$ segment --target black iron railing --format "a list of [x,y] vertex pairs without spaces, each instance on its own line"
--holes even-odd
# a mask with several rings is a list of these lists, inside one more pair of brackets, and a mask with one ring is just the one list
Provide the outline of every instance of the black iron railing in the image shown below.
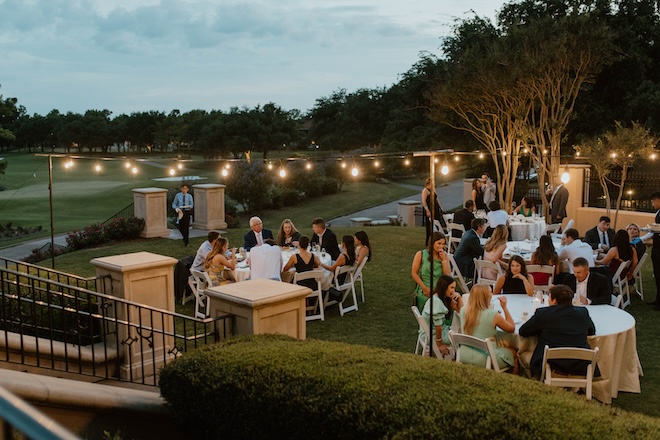
[[6,268],[0,266],[0,355],[0,361],[102,378],[154,385],[158,384],[158,369],[184,352],[225,339],[234,333],[234,317],[230,315],[201,319],[140,304],[98,292]]
[[[651,205],[649,196],[660,188],[660,174],[654,171],[629,169],[627,176],[620,208],[622,210],[650,212],[656,212]],[[585,173],[585,199],[583,202],[586,206],[603,208],[607,206],[604,193],[596,173],[592,168],[589,173]],[[616,201],[620,189],[611,183],[607,183],[612,210],[616,207]],[[621,169],[614,169],[608,174],[608,178],[614,182],[620,182],[621,176]]]
[[112,222],[114,219],[119,218],[127,218],[134,217],[134,203],[131,203],[131,204],[121,210],[113,215],[103,222],[102,221],[101,225],[106,225]]
[[37,277],[47,279],[68,285],[95,291],[105,294],[103,278],[90,277],[86,278],[51,269],[25,262],[2,257],[0,257],[0,268],[8,269],[23,273],[35,275]]

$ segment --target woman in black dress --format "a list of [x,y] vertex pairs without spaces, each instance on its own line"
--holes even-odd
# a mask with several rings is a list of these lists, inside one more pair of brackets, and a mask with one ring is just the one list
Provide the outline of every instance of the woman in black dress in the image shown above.
[[[307,250],[310,241],[309,237],[303,235],[299,237],[299,243],[300,247],[299,252],[291,256],[283,269],[283,273],[294,267],[298,273],[309,271],[318,268],[320,264],[319,259]],[[298,284],[307,287],[315,291],[317,287],[317,282],[312,279],[298,281]]]
[[499,276],[494,289],[494,294],[498,294],[502,293],[507,294],[526,294],[529,296],[534,296],[534,283],[533,278],[527,271],[524,259],[518,255],[512,256],[505,274]]
[[483,184],[479,178],[474,178],[472,186],[472,199],[475,205],[477,211],[482,210],[487,211],[487,207],[484,201],[484,195],[481,188]]
[[437,192],[434,191],[434,204],[431,203],[431,178],[426,178],[425,185],[421,195],[423,208],[424,208],[424,216],[426,231],[425,246],[428,246],[428,241],[433,231],[433,225],[431,221],[431,213],[432,205],[434,210],[433,214],[433,218],[439,221],[443,229],[446,228],[446,223],[442,214],[442,209],[437,196]]

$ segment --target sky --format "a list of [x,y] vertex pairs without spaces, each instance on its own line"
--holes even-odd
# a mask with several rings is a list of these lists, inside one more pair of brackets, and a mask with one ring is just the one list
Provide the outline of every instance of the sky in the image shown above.
[[4,98],[15,97],[28,113],[45,115],[53,109],[82,113],[90,109],[112,111],[112,118],[123,113],[154,110],[168,112],[175,109],[185,112],[195,109],[228,111],[231,107],[253,107],[273,102],[286,110],[297,109],[306,112],[314,107],[316,100],[342,88],[352,92],[360,88],[389,87],[418,60],[424,50],[440,56],[441,38],[449,34],[456,19],[470,18],[475,14],[493,19],[503,0],[245,0],[204,1],[200,0],[0,0],[0,93]]

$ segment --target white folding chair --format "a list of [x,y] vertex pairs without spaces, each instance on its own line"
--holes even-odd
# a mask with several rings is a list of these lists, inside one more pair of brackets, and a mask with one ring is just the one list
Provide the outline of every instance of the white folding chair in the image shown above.
[[624,270],[630,266],[631,262],[630,260],[621,263],[618,268],[616,272],[612,278],[612,282],[614,291],[614,295],[618,297],[616,300],[616,306],[624,309],[629,306],[631,302],[629,289],[628,280],[626,276],[621,276]]
[[547,292],[553,284],[555,269],[554,265],[550,266],[542,265],[527,265],[527,271],[529,274],[540,273],[545,274],[549,274],[549,278],[546,284],[537,285],[535,282],[534,289],[537,290],[541,290]]
[[184,305],[188,302],[195,299],[196,298],[195,293],[197,289],[197,282],[196,278],[191,275],[188,278],[188,287],[189,285],[191,291],[191,295],[186,296],[186,293],[185,295],[187,289],[185,289],[183,294],[181,304]]
[[561,238],[562,234],[557,231],[559,231],[561,227],[561,223],[554,223],[556,224],[551,224],[547,225],[545,230],[545,234],[550,235],[553,240],[561,240]]
[[[544,356],[542,366],[541,381],[549,386],[568,387],[576,387],[585,388],[586,399],[591,401],[592,395],[592,389],[593,377],[596,365],[599,348],[591,349],[576,348],[568,347],[550,348],[546,345],[544,349]],[[552,370],[548,362],[554,359],[566,359],[591,361],[588,365],[584,376],[576,375],[564,375],[558,374]]]
[[358,267],[356,269],[354,275],[354,283],[360,282],[361,292],[362,303],[363,302],[365,301],[364,293],[363,278],[363,269],[367,262],[367,257],[365,257]]
[[441,232],[446,233],[446,232],[442,227],[441,223],[438,219],[434,219],[434,224],[433,231],[436,232]]
[[207,273],[194,270],[191,270],[191,275],[194,279],[196,288],[193,292],[195,296],[195,302],[194,317],[204,319],[210,316],[210,298],[204,293],[206,289],[213,285]]
[[[569,219],[569,220],[566,225],[566,226],[562,228],[562,231],[564,231],[571,228],[575,224],[574,219]],[[561,233],[559,238],[560,240],[561,238]]]
[[[334,288],[340,291],[342,295],[339,301],[329,300],[328,295],[324,298],[324,305],[326,306],[338,303],[341,317],[346,313],[358,310],[358,306],[354,282],[354,274],[355,268],[352,266],[345,265],[347,266],[340,266],[336,268],[334,276]],[[352,305],[345,307],[344,304],[350,293],[352,296],[353,301]],[[346,274],[343,284],[338,281],[341,274]]]
[[469,294],[469,289],[468,284],[462,274],[454,258],[453,254],[448,253],[451,269],[451,275],[457,282],[458,286],[463,294]]
[[306,306],[306,311],[312,313],[306,316],[306,321],[310,321],[319,319],[324,321],[324,314],[323,297],[321,285],[321,281],[323,277],[323,269],[314,269],[314,270],[303,272],[295,272],[293,280],[293,284],[297,284],[299,281],[308,280],[315,280],[317,283],[317,288],[310,293],[306,298],[307,303]]
[[426,355],[430,353],[430,350],[428,341],[431,340],[431,346],[434,356],[439,359],[443,359],[444,357],[440,352],[436,342],[433,338],[430,337],[430,331],[428,323],[421,314],[417,306],[412,306],[411,309],[418,323],[422,330],[422,333],[419,333],[415,350],[415,354]]
[[[497,282],[497,278],[504,272],[498,262],[492,262],[480,259],[475,258],[473,259],[475,266],[474,284],[484,284],[491,285],[493,290]],[[494,279],[488,278],[483,276],[484,269],[488,269],[496,271],[497,275]]]
[[642,256],[634,270],[632,274],[633,278],[635,282],[634,287],[635,285],[635,291],[642,300],[644,299],[643,284],[641,270],[646,261],[648,257],[648,252]]
[[506,371],[511,367],[500,369],[490,340],[477,338],[466,334],[457,333],[452,330],[449,331],[449,336],[456,352],[456,362],[461,364],[460,357],[460,352],[459,350],[460,346],[466,346],[471,347],[483,352],[487,353],[486,364],[486,369],[491,369],[498,373]]
[[[461,238],[465,230],[464,226],[462,224],[452,223],[448,223],[447,226],[448,232],[447,232],[449,240],[449,251],[453,253],[457,247],[461,240]],[[461,232],[458,237],[454,237],[453,231]]]

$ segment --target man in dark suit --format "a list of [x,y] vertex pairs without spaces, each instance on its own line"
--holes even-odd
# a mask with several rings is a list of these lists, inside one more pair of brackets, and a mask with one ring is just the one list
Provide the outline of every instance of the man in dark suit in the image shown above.
[[597,249],[601,252],[607,252],[613,243],[615,232],[610,226],[610,218],[606,216],[601,216],[599,219],[599,223],[593,228],[586,232],[583,241],[591,245],[593,249]]
[[486,219],[476,218],[471,221],[471,229],[464,233],[454,255],[455,261],[464,277],[471,278],[474,272],[474,265],[473,258],[478,258],[483,256],[484,250],[480,243],[480,239],[486,229]]
[[336,235],[331,230],[326,228],[325,221],[321,218],[317,218],[312,221],[312,228],[314,232],[310,241],[311,244],[318,244],[329,253],[333,261],[337,259],[341,252],[339,248]]
[[[660,233],[656,231],[655,229],[653,235],[653,244],[651,256],[656,287],[656,300],[651,304],[655,305],[655,310],[660,310]],[[651,202],[654,209],[656,209],[655,221],[656,225],[660,223],[660,192],[654,192],[651,196]]]
[[[472,199],[468,199],[465,203],[464,208],[459,210],[454,213],[453,222],[459,224],[463,225],[466,232],[471,229],[471,223],[475,216],[473,212],[474,208],[474,202]],[[460,231],[453,230],[454,234],[460,234]],[[460,238],[460,235],[452,235],[455,237]]]
[[262,221],[260,218],[255,216],[251,218],[249,222],[251,230],[244,235],[244,240],[243,247],[245,251],[249,251],[253,247],[258,246],[264,244],[267,239],[274,239],[273,236],[272,231],[268,229],[264,229]]
[[567,285],[573,292],[577,292],[580,298],[581,304],[591,304],[595,305],[611,303],[612,288],[611,281],[605,276],[597,272],[590,271],[589,264],[585,258],[579,257],[573,261],[574,274],[569,274],[564,277],[563,284]]
[[549,201],[550,207],[550,223],[561,223],[563,219],[567,216],[566,211],[566,207],[569,195],[568,191],[561,181],[559,177],[555,175],[554,182],[555,189],[547,193],[550,197]]
[[[561,347],[590,348],[587,341],[587,336],[595,334],[595,326],[589,315],[588,310],[583,307],[574,307],[571,303],[573,293],[570,288],[565,285],[557,285],[550,288],[550,306],[538,308],[533,316],[519,328],[519,335],[525,337],[538,336],[538,343],[531,358],[530,369],[533,377],[540,377],[542,368],[544,348],[547,344],[551,348]],[[552,368],[566,374],[585,375],[588,361],[560,359],[549,362]],[[600,375],[597,368],[594,376]]]

